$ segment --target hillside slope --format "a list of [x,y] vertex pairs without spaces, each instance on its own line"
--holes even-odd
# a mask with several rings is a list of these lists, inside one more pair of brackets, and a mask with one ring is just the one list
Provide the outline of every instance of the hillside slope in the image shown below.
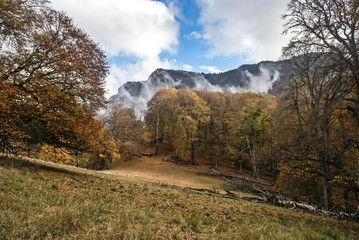
[[116,175],[121,175],[145,181],[187,188],[192,188],[213,190],[214,189],[219,190],[227,183],[222,179],[206,176],[200,173],[205,173],[209,171],[209,166],[205,165],[178,165],[167,161],[168,157],[162,156],[154,156],[150,157],[142,156],[141,158],[137,157],[127,161],[123,161],[109,170],[104,171],[104,172]]
[[177,188],[133,180],[110,175],[99,174],[83,171],[73,171],[68,168],[61,169],[0,157],[0,239],[356,239],[359,232],[359,223],[340,221],[275,207],[269,205],[257,204],[245,201],[229,199],[214,195],[210,195]]

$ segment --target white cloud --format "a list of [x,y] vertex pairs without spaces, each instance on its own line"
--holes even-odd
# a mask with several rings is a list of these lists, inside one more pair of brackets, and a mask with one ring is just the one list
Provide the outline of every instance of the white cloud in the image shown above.
[[192,66],[188,64],[184,64],[183,67],[184,70],[187,71],[192,71],[193,69],[193,67]]
[[175,11],[173,7],[167,8],[165,4],[157,1],[141,0],[81,0],[76,1],[70,0],[52,0],[52,4],[55,9],[65,11],[69,16],[73,18],[76,25],[83,29],[107,52],[108,56],[127,56],[137,60],[135,64],[131,64],[119,66],[111,66],[110,75],[107,80],[106,86],[109,94],[117,92],[117,88],[126,81],[137,81],[147,79],[148,75],[158,67],[170,66],[168,61],[159,59],[159,56],[164,50],[175,54],[178,43],[178,38],[179,26],[174,17]]
[[214,66],[200,66],[199,68],[203,70],[205,70],[210,73],[218,73],[223,72],[223,71]]
[[107,98],[117,93],[118,88],[126,82],[129,81],[142,81],[146,80],[151,73],[158,68],[162,68],[166,69],[171,68],[175,65],[175,61],[169,61],[168,59],[162,60],[157,57],[152,58],[143,59],[133,64],[128,64],[119,66],[113,65],[110,68],[110,75],[107,79],[106,89],[108,89]]
[[[110,67],[110,75],[107,79],[106,88],[109,96],[117,92],[118,87],[127,81],[139,81],[144,80],[157,68],[178,68],[190,71],[194,68],[187,64],[177,64],[175,60],[160,59],[160,54],[164,52],[175,54],[177,50],[179,35],[179,23],[175,20],[186,21],[186,13],[180,7],[181,0],[166,0],[167,7],[163,2],[152,0],[52,0],[52,4],[55,9],[64,11],[74,19],[75,24],[86,31],[107,53],[113,63]],[[287,43],[281,34],[283,22],[279,17],[285,12],[286,0],[192,0],[197,2],[201,10],[199,22],[203,27],[203,31],[193,31],[185,37],[193,40],[206,39],[210,45],[207,55],[212,57],[237,55],[246,56],[251,61],[256,61],[269,59],[273,60],[279,57],[281,47]],[[199,68],[212,73],[220,72],[219,68],[212,66],[202,66]],[[121,59],[131,58],[132,63],[116,63],[116,56],[121,56]]]
[[194,31],[190,33],[189,38],[194,39],[198,39],[202,38],[202,36],[199,32],[195,31]]
[[110,55],[115,56],[119,54],[123,54],[134,55],[142,58],[155,56],[166,50],[169,51],[174,51],[177,44],[178,23],[176,21],[172,12],[162,3],[154,1],[142,0],[84,0],[80,1],[66,0],[53,0],[53,6],[57,9],[61,9],[68,13],[74,20],[74,22],[92,36],[96,41],[100,42],[103,47]]
[[207,54],[211,57],[223,55],[225,56],[234,55],[245,55],[249,60],[254,61],[279,58],[281,54],[281,49],[288,41],[288,37],[282,36],[282,30],[283,22],[280,16],[285,13],[287,0],[253,0],[249,1],[245,0],[197,0],[201,10],[199,22],[204,26],[204,39],[208,40],[211,46]]

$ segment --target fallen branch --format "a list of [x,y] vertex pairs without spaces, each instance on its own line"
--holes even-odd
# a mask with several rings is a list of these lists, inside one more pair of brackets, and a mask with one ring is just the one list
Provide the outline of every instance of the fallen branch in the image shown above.
[[151,157],[155,154],[149,153],[141,153],[142,156],[146,156]]
[[262,185],[268,186],[272,186],[272,184],[263,180],[244,178],[236,176],[232,174],[222,173],[213,168],[210,167],[211,173],[207,175],[218,177],[228,182],[238,189],[244,192],[250,193],[254,195],[254,197],[241,197],[227,190],[225,190],[227,194],[225,196],[232,198],[236,198],[241,199],[248,200],[253,202],[268,203],[278,206],[284,207],[292,209],[299,209],[318,215],[339,219],[359,220],[359,206],[356,213],[347,213],[340,211],[341,212],[326,211],[314,206],[295,201],[286,200],[285,196],[279,193],[266,188]]

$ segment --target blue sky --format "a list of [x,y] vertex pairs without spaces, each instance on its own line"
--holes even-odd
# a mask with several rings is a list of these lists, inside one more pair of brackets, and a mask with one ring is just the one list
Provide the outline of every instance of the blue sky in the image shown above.
[[[238,67],[238,65],[244,61],[237,56],[215,57],[207,57],[207,51],[210,47],[210,43],[202,38],[203,26],[199,22],[201,11],[196,1],[190,0],[185,0],[176,2],[180,12],[179,16],[176,17],[176,21],[180,24],[178,37],[179,41],[177,48],[176,60],[180,63],[186,64],[192,67],[194,71],[210,72],[205,66],[209,67],[210,65],[213,69],[226,70]],[[161,57],[171,58],[171,54],[164,52]],[[160,1],[169,6],[174,1]]]
[[276,60],[280,58],[282,48],[288,41],[288,37],[281,34],[283,23],[280,16],[285,13],[287,0],[158,0],[52,0],[52,5],[55,9],[65,11],[74,21],[76,25],[83,29],[107,52],[110,69],[110,74],[106,80],[107,97],[115,94],[120,86],[127,81],[139,81],[146,80],[153,71],[158,68],[176,69],[200,72],[215,73],[236,68],[243,64],[254,63],[264,60]]

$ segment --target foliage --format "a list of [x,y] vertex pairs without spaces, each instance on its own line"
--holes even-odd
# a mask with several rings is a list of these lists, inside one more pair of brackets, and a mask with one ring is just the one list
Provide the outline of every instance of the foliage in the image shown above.
[[2,151],[9,151],[13,152],[38,145],[46,144],[59,148],[67,148],[74,151],[84,151],[88,149],[93,152],[98,151],[95,135],[102,135],[101,128],[94,118],[95,112],[105,105],[104,94],[104,81],[108,71],[105,53],[81,29],[77,28],[70,18],[62,12],[58,12],[50,8],[45,0],[11,1],[0,1],[0,57],[1,61],[0,72],[0,147]]
[[201,141],[203,138],[202,131],[208,122],[208,115],[209,109],[205,101],[202,100],[195,92],[190,90],[183,89],[178,91],[178,101],[179,105],[177,117],[175,124],[176,134],[175,148],[186,156],[190,155],[191,163],[195,165],[195,145],[197,141]]
[[291,164],[282,164],[280,173],[277,179],[276,184],[277,187],[284,195],[296,200],[299,201],[298,197],[305,197],[307,202],[311,205],[315,205],[319,207],[322,205],[322,186],[323,184],[321,176],[311,174],[310,172],[301,169],[292,165],[296,163],[291,162]]
[[116,144],[117,149],[122,156],[130,157],[141,154],[141,150],[143,143],[143,134],[144,130],[143,125],[141,121],[137,119],[133,109],[123,107],[121,104],[113,103],[109,108],[105,117],[103,120],[105,127],[112,136]]
[[201,90],[203,91],[196,91],[197,95],[206,102],[209,108],[208,117],[209,115],[209,120],[203,133],[203,137],[205,140],[204,144],[200,144],[199,148],[204,150],[210,157],[213,162],[215,167],[217,167],[220,161],[225,161],[228,155],[226,149],[226,145],[228,144],[227,137],[228,133],[226,124],[224,120],[225,114],[228,110],[231,93],[224,91],[223,93],[217,92],[212,92]]
[[259,166],[262,161],[263,163],[265,159],[261,159],[264,152],[263,150],[267,150],[266,146],[271,146],[271,123],[272,113],[275,106],[275,102],[273,97],[251,93],[244,93],[242,94],[233,94],[231,109],[226,115],[226,119],[229,131],[229,143],[228,147],[232,155],[238,162],[242,162],[244,159],[248,159],[252,169],[254,178],[259,176]]
[[177,117],[178,101],[177,90],[173,89],[162,89],[156,93],[154,97],[148,102],[148,110],[145,118],[146,128],[155,136],[151,139],[154,139],[155,147],[155,154],[159,155],[159,146],[160,142],[167,144],[172,147],[176,131],[174,123],[176,122]]
[[52,162],[64,164],[71,164],[71,158],[69,154],[67,153],[65,149],[56,148],[52,146],[48,145],[44,145],[43,147],[42,145],[41,151],[39,155],[39,158],[42,159]]
[[[229,158],[233,161],[241,161],[241,157],[250,159],[251,167],[258,165],[265,153],[260,151],[270,145],[271,121],[272,112],[275,107],[275,102],[273,97],[249,93],[241,93],[233,94],[227,91],[221,92],[195,91],[183,89],[182,90],[164,89],[160,91],[150,100],[148,112],[146,116],[146,125],[148,129],[158,130],[160,136],[159,139],[168,144],[176,151],[175,153],[191,159],[194,164],[194,151],[196,148],[199,154],[207,156],[213,161],[216,167],[221,159],[223,162]],[[252,155],[258,151],[258,156]],[[248,141],[250,141],[250,148],[248,148]],[[252,157],[248,157],[251,153]]]
[[359,200],[356,193],[359,189],[357,178],[358,172],[349,159],[358,154],[357,144],[358,138],[359,80],[358,74],[359,62],[357,45],[359,6],[357,1],[349,0],[331,1],[307,0],[293,1],[288,4],[288,10],[284,17],[287,21],[285,28],[285,33],[292,33],[292,38],[289,45],[284,49],[284,55],[292,58],[294,73],[290,86],[286,94],[281,97],[280,104],[277,131],[279,135],[277,146],[287,167],[296,168],[291,171],[302,171],[314,178],[318,177],[322,178],[323,199],[326,210],[332,209],[334,199],[336,205],[351,194],[351,206],[358,204]]

